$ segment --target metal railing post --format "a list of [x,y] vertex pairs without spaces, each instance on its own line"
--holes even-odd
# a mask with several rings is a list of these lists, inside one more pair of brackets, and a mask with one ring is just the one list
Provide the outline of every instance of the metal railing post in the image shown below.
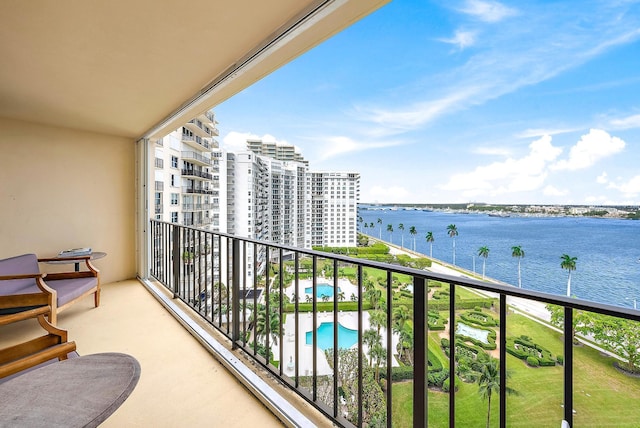
[[425,279],[423,278],[413,277],[414,295],[413,307],[414,317],[414,373],[413,396],[413,428],[423,428],[427,426],[427,397],[428,393],[427,374],[428,365],[427,356],[427,289]]
[[172,265],[173,273],[173,298],[177,298],[180,279],[180,232],[178,226],[171,226],[170,230],[172,234],[172,255],[173,261]]
[[573,339],[573,309],[569,307],[564,307],[564,357],[564,420],[571,426],[573,426]]
[[232,307],[231,315],[232,319],[232,329],[231,333],[232,339],[232,349],[237,349],[240,336],[240,275],[241,271],[240,256],[240,247],[238,239],[233,239],[232,242]]

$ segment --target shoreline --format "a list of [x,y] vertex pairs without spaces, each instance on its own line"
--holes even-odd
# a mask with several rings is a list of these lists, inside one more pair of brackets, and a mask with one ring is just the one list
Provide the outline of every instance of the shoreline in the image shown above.
[[[423,254],[416,252],[368,235],[370,239],[381,242],[390,247],[390,254],[396,255],[401,254],[407,255],[414,258],[423,257],[431,260],[433,266],[425,269],[432,272],[455,276],[461,276],[476,279],[480,279],[478,275],[456,265],[454,269],[450,264]],[[525,315],[529,315],[537,318],[546,324],[550,323],[550,314],[544,303],[533,300],[509,296],[507,298],[507,304],[523,313]],[[512,284],[510,284],[485,276],[484,281],[502,285],[516,287]],[[473,292],[488,297],[498,297],[497,293],[485,292],[486,291],[472,289]]]
[[[522,315],[527,317],[558,332],[562,333],[561,329],[550,324],[551,315],[544,303],[534,300],[511,296],[507,296],[507,305]],[[471,272],[467,275],[459,271],[468,271],[461,267],[450,268],[450,264],[414,251],[410,249],[406,249],[394,244],[389,243],[381,239],[364,234],[375,241],[382,242],[390,248],[390,255],[404,254],[414,258],[423,257],[432,261],[432,267],[425,269],[433,272],[456,276],[465,276],[473,279],[474,274]],[[626,360],[612,352],[607,350],[592,342],[592,339],[577,335],[574,337],[583,344],[620,361],[626,362]],[[488,292],[480,290],[469,289],[477,294],[489,297],[498,297],[497,293]],[[485,276],[484,281],[515,287],[514,285],[502,282]]]

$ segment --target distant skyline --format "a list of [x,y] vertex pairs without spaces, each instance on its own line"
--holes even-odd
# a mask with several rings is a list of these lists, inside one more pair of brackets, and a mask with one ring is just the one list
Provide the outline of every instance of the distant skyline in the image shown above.
[[215,108],[224,147],[244,150],[247,137],[296,145],[314,170],[353,170],[361,173],[361,202],[441,203],[470,202],[532,204],[640,205],[640,1],[611,0],[605,1],[525,2],[396,0]]

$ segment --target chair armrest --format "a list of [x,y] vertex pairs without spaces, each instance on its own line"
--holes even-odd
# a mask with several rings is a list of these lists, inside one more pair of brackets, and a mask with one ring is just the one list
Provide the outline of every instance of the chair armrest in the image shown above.
[[38,278],[42,279],[43,278],[48,274],[44,273],[36,273],[34,274],[28,274],[8,275],[4,275],[0,276],[0,281],[10,280],[27,279]]

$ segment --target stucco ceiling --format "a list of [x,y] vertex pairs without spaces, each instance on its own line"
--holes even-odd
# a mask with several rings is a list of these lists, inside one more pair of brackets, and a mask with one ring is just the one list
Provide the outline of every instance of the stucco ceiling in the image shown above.
[[[28,0],[2,0],[0,7],[0,117],[135,138],[179,126],[179,122],[217,104],[382,5],[389,0],[192,0],[188,1],[146,0]],[[237,72],[229,74],[241,60],[254,53],[293,23],[308,15],[314,18],[300,24],[290,36],[283,37]],[[178,115],[173,114],[182,107]]]

